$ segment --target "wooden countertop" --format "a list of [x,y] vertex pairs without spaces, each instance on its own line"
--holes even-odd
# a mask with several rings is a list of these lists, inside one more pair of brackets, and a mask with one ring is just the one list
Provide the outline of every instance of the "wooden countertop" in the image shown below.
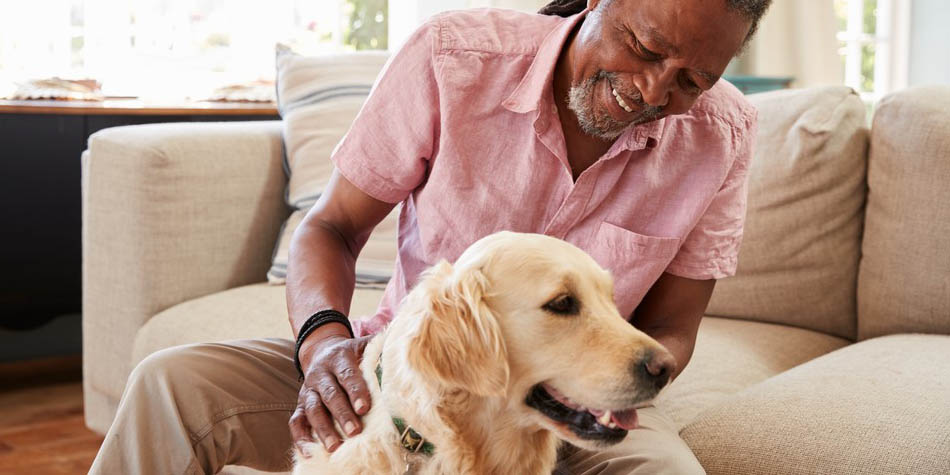
[[78,115],[250,115],[273,116],[278,114],[275,103],[249,103],[207,102],[152,103],[140,100],[122,98],[95,102],[44,100],[0,100],[0,113]]

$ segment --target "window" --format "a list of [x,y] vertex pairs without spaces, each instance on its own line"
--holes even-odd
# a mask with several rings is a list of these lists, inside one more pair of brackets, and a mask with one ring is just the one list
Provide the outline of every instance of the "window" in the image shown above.
[[177,97],[194,96],[226,84],[261,79],[274,79],[274,44],[281,42],[306,55],[329,50],[387,49],[388,0],[203,0],[32,0],[18,3],[17,15],[0,15],[0,80],[12,81],[56,76],[74,78],[88,77],[100,80],[107,95],[143,95],[155,97]]
[[845,84],[859,92],[866,101],[876,101],[888,93],[907,86],[910,0],[834,0],[835,11],[839,22],[839,52],[844,70]]

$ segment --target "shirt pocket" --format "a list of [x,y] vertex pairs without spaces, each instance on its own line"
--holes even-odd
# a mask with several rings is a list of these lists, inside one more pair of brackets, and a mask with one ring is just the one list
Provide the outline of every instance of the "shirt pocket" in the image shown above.
[[608,222],[604,221],[599,225],[594,237],[592,257],[613,275],[615,302],[623,318],[628,318],[653,284],[660,276],[678,252],[682,239],[674,237],[659,237],[640,234]]

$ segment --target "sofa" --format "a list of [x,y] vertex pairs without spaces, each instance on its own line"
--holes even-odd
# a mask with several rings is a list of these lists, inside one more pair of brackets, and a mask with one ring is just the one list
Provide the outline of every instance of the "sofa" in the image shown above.
[[[950,474],[950,135],[950,86],[915,87],[889,96],[873,105],[873,121],[862,98],[844,87],[778,91],[748,96],[759,112],[757,151],[751,166],[747,215],[737,275],[719,281],[699,331],[695,353],[686,369],[661,395],[656,404],[668,411],[709,474]],[[109,427],[131,368],[153,351],[185,343],[260,337],[291,337],[282,286],[265,283],[276,238],[288,211],[283,199],[287,180],[282,165],[281,122],[159,124],[110,128],[93,135],[83,156],[83,317],[85,414],[88,427],[103,434]],[[382,291],[362,287],[354,293],[352,316],[372,315]]]

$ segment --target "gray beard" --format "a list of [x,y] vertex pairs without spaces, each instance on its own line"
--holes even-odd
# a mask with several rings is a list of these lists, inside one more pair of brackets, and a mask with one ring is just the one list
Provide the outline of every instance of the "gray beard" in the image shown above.
[[623,133],[630,126],[652,121],[658,117],[663,109],[659,107],[649,106],[642,102],[642,97],[639,92],[630,96],[636,101],[641,110],[639,116],[628,122],[622,122],[615,119],[605,111],[595,111],[594,89],[597,82],[604,78],[613,84],[618,84],[616,74],[603,71],[599,72],[579,85],[570,87],[568,98],[568,106],[576,115],[581,130],[588,135],[607,141],[613,141]]

